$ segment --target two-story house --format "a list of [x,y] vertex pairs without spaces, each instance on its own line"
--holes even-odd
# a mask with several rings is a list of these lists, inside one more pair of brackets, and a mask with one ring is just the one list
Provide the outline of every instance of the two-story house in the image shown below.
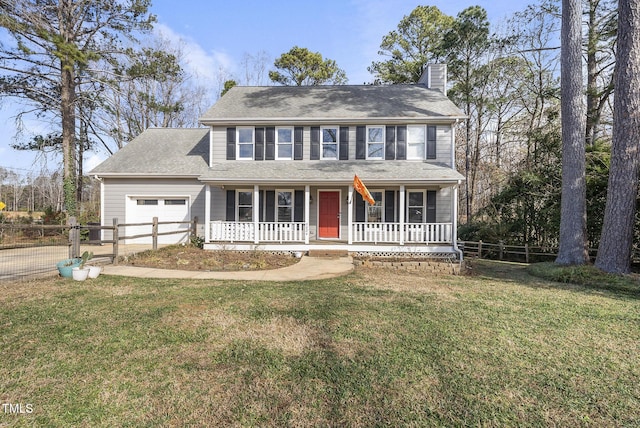
[[[431,64],[418,85],[308,86],[234,87],[199,119],[206,128],[190,129],[148,129],[90,173],[102,179],[102,223],[109,226],[115,216],[122,223],[148,222],[156,216],[161,222],[199,218],[206,249],[253,249],[295,251],[342,249],[359,253],[397,253],[458,254],[456,244],[458,187],[464,177],[455,170],[455,124],[465,116],[446,96],[446,66]],[[375,203],[366,202],[353,188],[356,174],[368,189]],[[125,234],[136,235],[133,226]],[[176,240],[176,234],[166,238]]]

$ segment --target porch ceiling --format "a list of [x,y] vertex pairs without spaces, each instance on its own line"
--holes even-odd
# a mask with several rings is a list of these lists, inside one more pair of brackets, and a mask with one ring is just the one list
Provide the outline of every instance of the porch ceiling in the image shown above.
[[315,185],[320,184],[347,185],[352,183],[356,173],[367,186],[371,184],[388,184],[399,185],[424,184],[450,186],[460,183],[464,178],[461,174],[446,165],[416,161],[359,161],[231,161],[213,164],[208,170],[199,177],[200,181],[215,185],[236,184],[306,184]]

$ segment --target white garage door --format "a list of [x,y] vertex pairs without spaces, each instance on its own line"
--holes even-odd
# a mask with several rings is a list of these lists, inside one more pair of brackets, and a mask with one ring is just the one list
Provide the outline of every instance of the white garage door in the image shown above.
[[[159,223],[166,222],[172,222],[189,221],[190,217],[189,212],[189,197],[165,197],[145,196],[143,197],[129,197],[127,202],[126,215],[126,224],[152,223],[154,217],[157,217]],[[176,223],[172,224],[160,224],[158,227],[158,244],[169,244],[186,243],[188,240],[189,223],[185,223],[179,224]],[[131,236],[147,234],[151,234],[152,230],[152,225],[141,225],[139,226],[127,226],[125,232],[125,236]],[[152,244],[152,236],[124,240],[128,244]],[[159,235],[164,232],[171,232],[178,231],[181,233],[166,235]]]

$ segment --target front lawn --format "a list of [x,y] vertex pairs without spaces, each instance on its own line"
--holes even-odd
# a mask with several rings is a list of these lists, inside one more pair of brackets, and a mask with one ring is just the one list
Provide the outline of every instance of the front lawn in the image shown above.
[[58,279],[0,285],[0,426],[523,426],[640,426],[640,292],[608,290],[549,282],[529,275],[523,266],[483,261],[474,267],[472,276],[439,277],[361,268],[346,277],[320,281],[280,283],[132,279],[104,276],[82,283]]

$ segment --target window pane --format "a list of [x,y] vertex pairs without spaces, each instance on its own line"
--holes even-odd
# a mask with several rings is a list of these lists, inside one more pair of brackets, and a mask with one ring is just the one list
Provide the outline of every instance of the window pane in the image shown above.
[[407,129],[407,139],[408,143],[424,143],[425,139],[425,128],[421,126],[408,126]]
[[382,222],[383,207],[382,206],[382,199],[383,193],[381,192],[372,191],[371,194],[375,201],[375,205],[372,206],[367,203],[367,222]]
[[239,192],[238,195],[238,204],[241,205],[252,205],[253,193],[251,192]]
[[247,144],[243,144],[239,145],[239,157],[242,158],[252,158],[253,156],[253,145]]
[[291,207],[279,207],[278,210],[278,221],[281,222],[288,222],[292,221],[292,211]]
[[287,159],[291,159],[292,157],[292,145],[290,144],[279,144],[278,147],[278,155],[277,153],[278,158]]
[[337,138],[337,129],[335,128],[324,128],[322,131],[322,141],[326,143],[337,143],[338,139]]
[[158,205],[158,200],[142,199],[138,199],[137,201],[137,205]]
[[289,206],[291,205],[292,193],[290,192],[278,192],[278,205],[284,205]]
[[242,128],[238,130],[238,142],[241,143],[252,143],[253,141],[253,129],[249,128]]
[[409,208],[409,222],[412,223],[422,223],[423,221],[423,217],[422,212],[423,212],[422,208]]
[[407,158],[410,159],[424,159],[425,155],[424,156],[424,151],[425,147],[423,142],[418,144],[408,144],[407,149]]
[[284,128],[285,129],[278,129],[277,132],[277,136],[278,140],[276,140],[280,143],[286,142],[291,143],[292,141],[292,131],[293,130]]
[[336,158],[337,160],[337,144],[323,144],[323,158]]
[[252,221],[252,207],[239,207],[238,210],[239,221],[245,222],[249,222]]
[[409,206],[413,206],[413,207],[417,206],[421,207],[425,204],[423,204],[423,200],[424,194],[421,192],[409,192]]
[[382,143],[383,141],[383,129],[379,127],[375,128],[368,128],[368,142],[377,143]]
[[164,202],[165,205],[186,205],[186,200],[184,199],[166,199]]
[[384,150],[384,144],[380,144],[376,143],[374,144],[369,144],[368,147],[368,157],[371,158],[383,158]]

